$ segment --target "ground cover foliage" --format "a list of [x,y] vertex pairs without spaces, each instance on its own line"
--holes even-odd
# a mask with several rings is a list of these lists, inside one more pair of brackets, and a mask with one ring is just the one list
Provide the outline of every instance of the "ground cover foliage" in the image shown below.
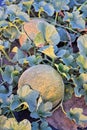
[[[85,103],[87,105],[87,1],[85,0],[43,0],[5,0],[0,3],[0,129],[3,130],[12,130],[10,129],[19,130],[17,129],[24,130],[51,130],[51,128],[46,121],[46,117],[53,115],[50,111],[52,108],[52,102],[43,103],[43,102],[38,92],[34,90],[30,90],[27,85],[22,88],[18,89],[17,86],[18,80],[21,74],[28,68],[34,65],[41,64],[48,64],[54,67],[61,75],[63,79],[65,86],[65,91],[64,102],[72,98],[73,93],[77,97],[84,97]],[[47,27],[43,28],[43,24],[42,26],[41,23],[39,27],[42,33],[39,33],[33,41],[28,37],[28,40],[21,47],[18,39],[23,32],[23,26],[24,22],[28,22],[32,17],[34,18],[39,17],[37,18],[42,18],[48,22],[56,27],[57,34],[53,33],[51,28]],[[83,108],[72,108],[67,112],[66,116],[72,120],[79,124],[87,123],[87,116],[83,114]],[[21,112],[27,109],[30,113],[30,117],[35,120],[32,121],[25,119],[20,122],[17,121],[15,117],[15,112]],[[42,43],[46,43],[42,46],[40,46],[41,41]],[[49,32],[52,32],[50,36],[49,37]]]

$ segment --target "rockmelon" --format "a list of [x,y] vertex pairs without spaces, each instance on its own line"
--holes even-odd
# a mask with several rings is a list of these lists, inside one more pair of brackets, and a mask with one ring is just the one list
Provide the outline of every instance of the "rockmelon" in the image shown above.
[[36,66],[31,67],[23,72],[23,73],[20,77],[18,83],[18,88],[23,86],[26,85],[30,85],[33,90],[35,90],[39,91],[40,94],[44,102],[51,101],[53,104],[53,108],[63,99],[64,95],[64,84],[62,78],[58,72],[52,67],[50,65],[40,64],[38,65],[34,65]]

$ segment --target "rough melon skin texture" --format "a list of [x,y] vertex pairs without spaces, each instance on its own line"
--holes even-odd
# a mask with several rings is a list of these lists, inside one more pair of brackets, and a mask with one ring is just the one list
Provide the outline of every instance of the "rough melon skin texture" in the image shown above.
[[25,71],[23,73],[19,79],[18,86],[18,88],[23,86],[26,85],[30,85],[32,89],[39,91],[41,96],[42,96],[43,101],[51,101],[53,103],[53,107],[55,107],[61,100],[62,98],[63,100],[64,94],[64,84],[61,76],[60,75],[55,69],[48,65],[44,65],[40,64],[41,65],[38,65],[31,67]]

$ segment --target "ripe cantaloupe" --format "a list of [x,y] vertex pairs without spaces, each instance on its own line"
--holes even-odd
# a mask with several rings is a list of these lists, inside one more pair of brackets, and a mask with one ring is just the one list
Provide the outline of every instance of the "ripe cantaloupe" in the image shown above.
[[52,67],[50,65],[40,64],[38,65],[34,65],[36,66],[31,67],[23,72],[24,73],[20,76],[18,84],[18,88],[23,86],[26,85],[30,85],[33,90],[35,90],[39,91],[40,94],[44,102],[51,101],[53,103],[53,107],[54,107],[63,99],[64,95],[64,84],[62,78],[58,72]]

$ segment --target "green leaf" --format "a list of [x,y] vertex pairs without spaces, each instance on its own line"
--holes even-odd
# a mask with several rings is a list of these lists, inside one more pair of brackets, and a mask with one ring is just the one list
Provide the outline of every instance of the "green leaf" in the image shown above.
[[64,101],[67,101],[72,98],[73,92],[74,94],[74,89],[70,84],[66,84],[65,87],[65,88]]
[[59,43],[60,39],[60,37],[57,31],[53,25],[48,25],[47,27],[46,25],[45,34],[45,38],[47,42],[48,43],[52,45],[57,45]]
[[[14,62],[18,61],[19,63],[23,63],[23,61],[25,57],[25,55],[22,50],[18,49],[17,52],[13,58],[13,61],[16,61]],[[21,60],[22,60],[22,61],[21,62]]]
[[87,10],[86,12],[87,8],[87,4],[83,6],[82,6],[81,10],[83,13],[82,12],[83,17],[85,17],[86,19],[87,15]]
[[28,106],[29,104],[29,109],[31,112],[35,110],[36,108],[37,103],[37,99],[39,96],[39,92],[31,89],[28,85],[23,85],[25,86],[21,86],[17,91],[17,93],[21,99],[22,98],[26,103],[27,101]]
[[84,90],[83,86],[86,82],[87,84],[87,74],[85,73],[80,74],[78,77],[73,78],[73,80],[75,85],[74,92],[75,90],[75,95],[79,97],[82,97],[80,96],[84,95]]
[[77,64],[80,66],[80,70],[81,74],[83,71],[84,73],[86,69],[87,72],[87,58],[82,55],[79,55],[76,60]]
[[41,32],[39,32],[36,36],[34,40],[35,45],[38,47],[40,47],[44,45],[45,43],[45,41]]
[[67,30],[64,29],[60,27],[57,28],[57,29],[60,36],[60,41],[64,42],[68,42],[69,40],[69,38]]
[[[12,104],[11,102],[10,108],[13,112],[14,111],[18,108],[21,103],[22,102],[18,99],[18,95],[16,99],[13,99]],[[20,108],[20,110],[21,110],[21,109]]]
[[84,96],[86,104],[87,104],[87,83],[85,83],[83,84],[84,92]]
[[83,18],[82,17],[82,16],[79,11],[73,11],[72,13],[66,12],[65,13],[64,19],[62,20],[69,22],[72,27],[73,28],[78,29],[76,28],[81,29],[85,29],[85,22]]
[[7,7],[6,13],[9,14],[15,14],[21,11],[19,7],[17,6],[19,5],[13,4],[12,4],[8,6]]
[[39,130],[39,124],[36,122],[32,122],[32,130]]
[[68,50],[62,49],[60,49],[56,55],[60,58],[63,58],[67,51]]
[[45,121],[43,122],[42,122],[40,126],[41,130],[52,130],[51,127],[49,127],[47,122]]
[[44,2],[46,1],[42,1],[40,2],[39,3],[42,8],[43,8],[44,12],[45,12],[49,15],[47,16],[52,16],[54,13],[54,9],[52,4],[50,3]]
[[30,11],[30,9],[34,1],[32,0],[30,1],[24,1],[23,4],[24,8],[25,7],[27,11]]
[[25,101],[28,103],[30,112],[36,111],[35,110],[37,106],[37,100],[39,96],[39,92],[34,90],[30,93],[29,94],[26,98],[25,96]]
[[79,124],[86,123],[87,123],[87,116],[83,114],[83,109],[81,108],[74,108],[72,109],[71,107],[70,112],[67,113],[67,116],[72,120],[77,121],[75,122]]
[[87,57],[87,34],[85,34],[81,36],[77,39],[77,45],[79,49],[80,54],[86,57]]
[[7,93],[8,92],[5,86],[4,85],[0,85],[0,93]]
[[69,80],[70,78],[69,72],[70,68],[68,66],[64,65],[61,63],[57,64],[54,65],[56,66],[58,71],[61,75],[65,77]]
[[53,5],[56,12],[60,12],[62,10],[69,10],[68,4],[69,2],[69,0],[65,0],[59,1],[61,0],[55,0],[54,2],[53,0]]
[[60,42],[60,37],[56,29],[53,25],[45,23],[41,23],[41,21],[38,25],[38,27],[41,32],[43,36],[44,40],[47,44],[56,45]]
[[29,87],[31,86],[25,85],[23,87],[22,85],[19,89],[18,87],[17,93],[19,96],[20,97],[25,98],[31,91],[32,93],[32,89]]
[[0,7],[0,21],[5,20],[7,17],[7,15],[3,7]]
[[22,21],[28,22],[29,20],[29,15],[26,13],[21,11],[21,12],[16,13],[16,17],[17,17]]
[[11,41],[14,41],[16,38],[17,40],[20,34],[18,28],[14,26],[10,26],[6,28],[3,30],[3,36],[7,38]]
[[12,74],[11,76],[13,69],[14,71],[14,67],[9,65],[7,66],[6,66],[4,71],[2,75],[3,80],[8,83],[11,84],[13,81]]
[[42,61],[42,57],[39,55],[35,56],[37,55],[32,55],[28,57],[25,59],[29,62],[29,66],[37,65]]
[[52,103],[51,102],[47,102],[45,103],[41,103],[39,106],[37,111],[39,116],[43,118],[46,117],[51,116],[53,114],[50,112],[52,109]]
[[9,24],[6,20],[2,20],[1,22],[0,20],[0,27],[4,27],[3,28],[8,26]]
[[19,48],[22,50],[27,52],[33,47],[31,41],[27,40],[26,43],[25,43]]

